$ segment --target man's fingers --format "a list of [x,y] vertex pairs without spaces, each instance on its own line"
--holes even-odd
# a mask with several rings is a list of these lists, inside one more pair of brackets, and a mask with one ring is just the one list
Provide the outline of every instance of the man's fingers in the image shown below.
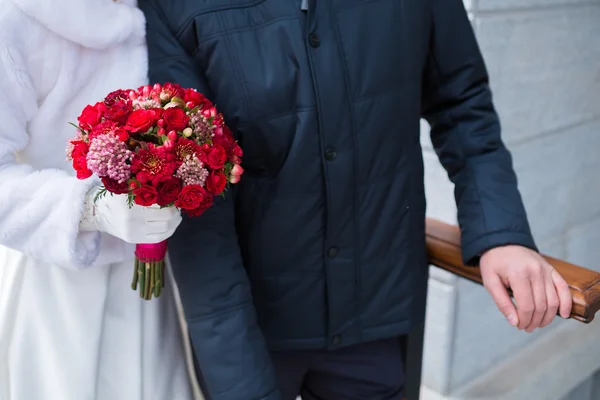
[[529,326],[531,322],[535,308],[533,293],[529,276],[520,276],[518,277],[514,277],[509,281],[513,294],[516,303],[519,322],[518,329],[522,330]]
[[[552,322],[558,310],[563,318],[569,318],[573,302],[569,288],[565,281],[539,253],[521,246],[499,246],[483,253],[480,260],[481,274],[485,286],[502,312],[511,322],[516,321],[516,327],[520,330],[531,332]],[[512,292],[513,302],[509,297],[508,292]],[[516,311],[516,320],[514,317]]]
[[547,304],[547,309],[543,319],[540,325],[540,329],[550,324],[556,315],[560,304],[559,298],[551,277],[551,271],[547,271],[545,279],[545,285]]
[[543,320],[547,310],[546,283],[544,272],[541,266],[531,268],[530,275],[530,285],[533,293],[534,305],[534,310],[531,321],[528,326],[525,327],[526,332],[530,333],[540,326]]
[[569,318],[571,312],[573,301],[571,293],[567,283],[566,282],[555,269],[552,269],[551,275],[553,283],[559,298],[559,312],[562,318]]
[[485,282],[485,286],[492,297],[498,308],[505,316],[510,324],[515,327],[519,322],[516,309],[507,290],[498,275],[492,274],[487,276]]

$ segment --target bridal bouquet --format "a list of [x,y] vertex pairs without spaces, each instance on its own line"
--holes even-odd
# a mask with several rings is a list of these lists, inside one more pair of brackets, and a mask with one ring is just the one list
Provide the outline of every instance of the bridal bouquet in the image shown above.
[[[212,205],[214,196],[223,195],[228,183],[234,184],[238,182],[243,172],[241,165],[242,152],[214,105],[195,89],[185,89],[175,84],[167,83],[163,85],[143,86],[136,90],[117,90],[107,95],[103,101],[85,107],[78,119],[76,136],[69,142],[67,153],[79,179],[87,179],[95,174],[103,182],[94,200],[109,194],[125,194],[129,205],[176,207],[191,216],[198,216]],[[164,264],[167,248],[167,241],[156,244],[136,244],[135,263],[132,289],[140,288],[140,296],[147,300],[153,296],[158,297],[164,284]]]

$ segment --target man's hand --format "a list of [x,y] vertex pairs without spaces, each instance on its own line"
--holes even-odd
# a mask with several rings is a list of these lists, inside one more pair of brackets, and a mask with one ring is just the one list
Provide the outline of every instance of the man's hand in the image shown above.
[[[544,327],[551,323],[559,309],[561,317],[568,318],[570,314],[572,305],[572,297],[567,284],[559,274],[539,253],[521,246],[511,245],[494,248],[487,251],[480,257],[480,267],[484,285],[500,310],[508,320],[511,325],[530,333],[537,328]],[[516,306],[511,299],[507,288],[511,288]]]

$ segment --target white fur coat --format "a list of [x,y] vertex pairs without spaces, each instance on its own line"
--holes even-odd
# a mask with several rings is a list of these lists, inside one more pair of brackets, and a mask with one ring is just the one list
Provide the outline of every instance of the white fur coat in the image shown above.
[[66,141],[75,134],[68,122],[74,122],[85,105],[102,99],[108,92],[118,88],[138,87],[146,78],[146,54],[144,46],[144,15],[136,8],[109,0],[0,0],[0,114],[2,122],[0,129],[0,243],[42,260],[67,267],[80,267],[92,264],[107,264],[131,258],[132,248],[109,236],[96,233],[77,233],[84,196],[92,182],[76,180],[71,167],[65,160]]
[[144,40],[145,19],[132,0],[122,0],[118,3],[108,0],[0,0],[0,400],[58,399],[63,400],[187,400],[192,399],[173,293],[168,287],[160,299],[145,302],[129,287],[132,271],[133,247],[109,235],[78,231],[81,209],[91,182],[77,180],[65,156],[65,145],[75,130],[67,122],[74,122],[85,105],[101,100],[110,91],[120,88],[136,88],[146,81],[147,56]]

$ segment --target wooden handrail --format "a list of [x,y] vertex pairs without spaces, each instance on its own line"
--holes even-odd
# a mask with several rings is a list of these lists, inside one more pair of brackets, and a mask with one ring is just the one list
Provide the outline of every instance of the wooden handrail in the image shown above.
[[[460,231],[458,227],[427,217],[426,226],[426,238],[429,263],[477,283],[482,284],[482,280],[479,268],[466,266],[462,263],[460,243]],[[596,313],[600,308],[600,273],[544,255],[545,259],[559,272],[569,285],[573,298],[573,304],[571,318],[588,324],[593,320]]]

